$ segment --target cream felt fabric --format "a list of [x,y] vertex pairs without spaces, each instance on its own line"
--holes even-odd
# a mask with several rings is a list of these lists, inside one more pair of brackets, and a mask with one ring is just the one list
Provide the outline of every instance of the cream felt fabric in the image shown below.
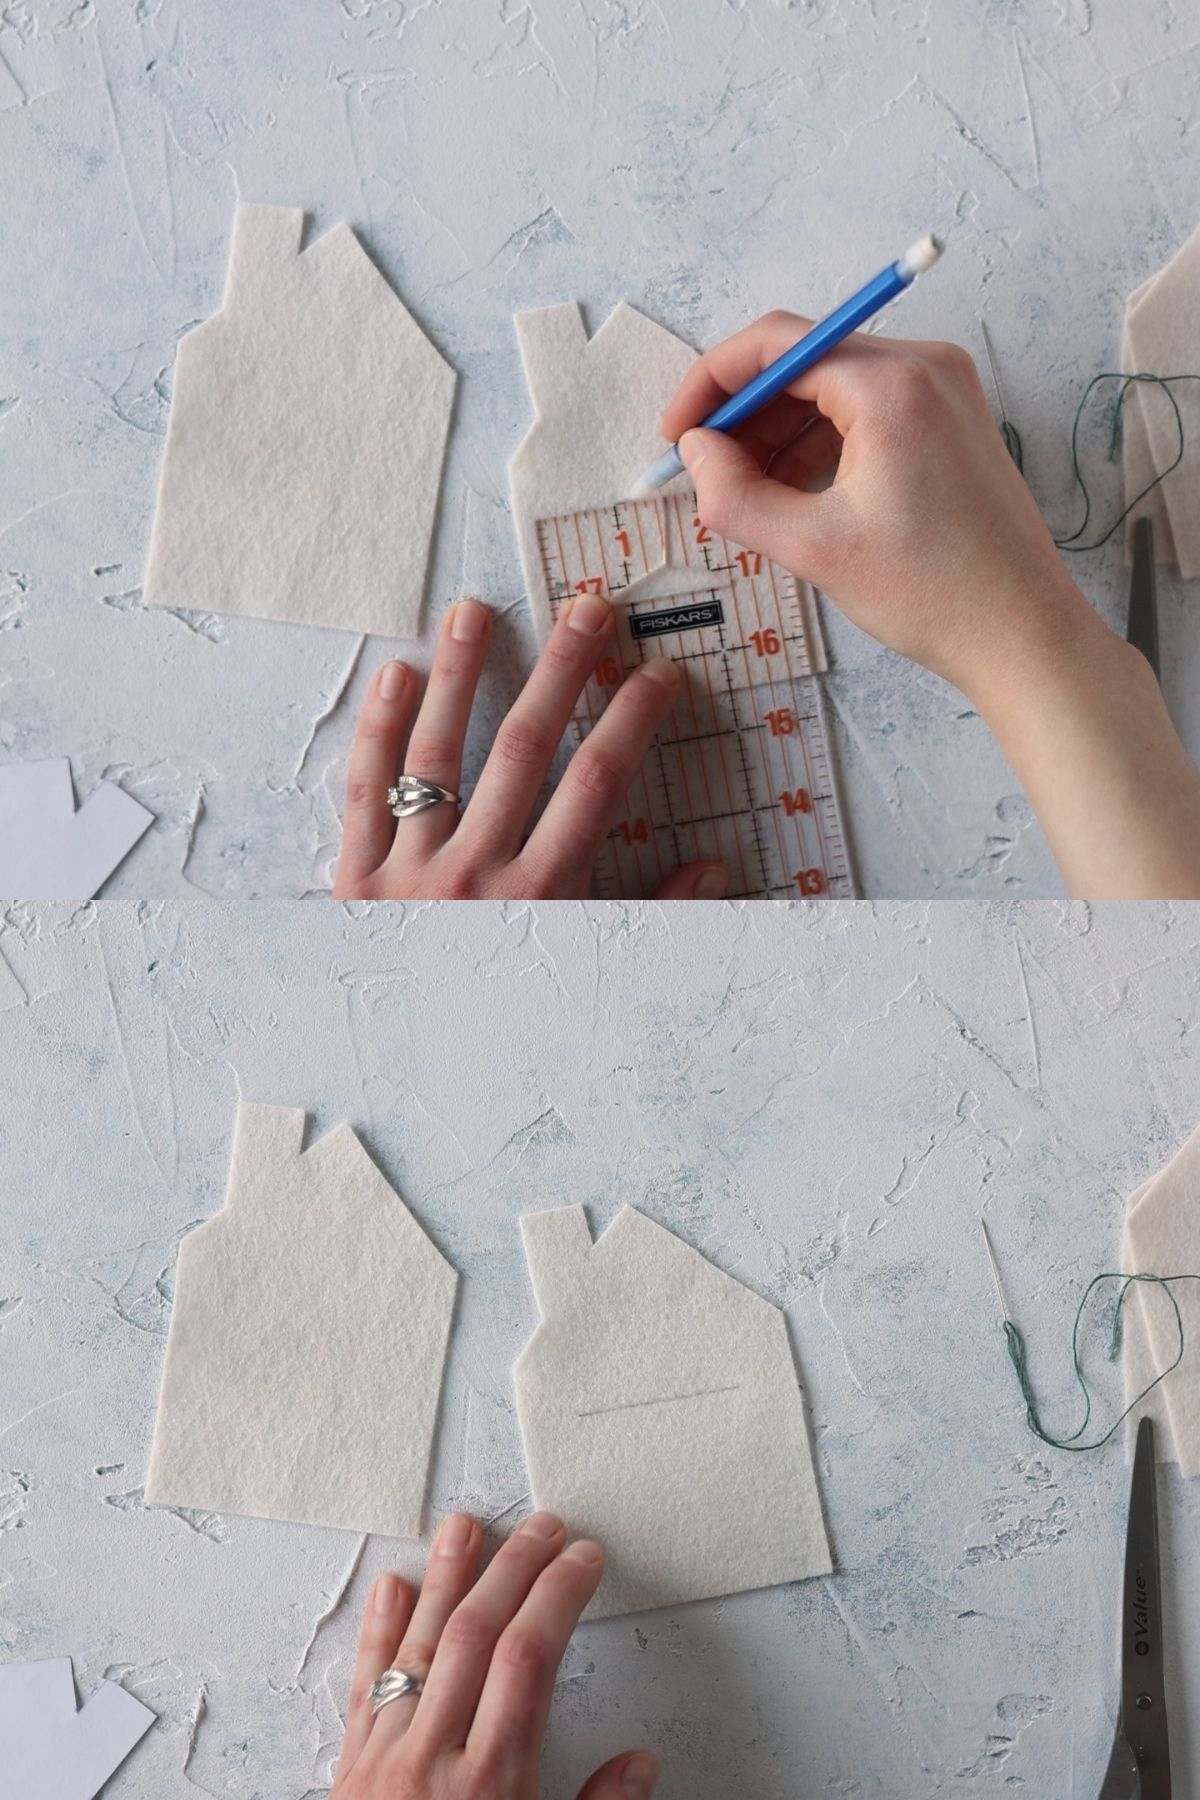
[[68,757],[0,767],[0,898],[18,900],[89,900],[153,823],[154,815],[115,783],[102,782],[76,810]]
[[[1165,375],[1200,374],[1200,229],[1196,230],[1166,267],[1135,291],[1127,303],[1122,351],[1122,368]],[[1159,505],[1150,512],[1156,523],[1156,554],[1159,561],[1174,560],[1184,579],[1200,574],[1200,381],[1175,382],[1169,392],[1178,406],[1184,435],[1184,459],[1155,490]],[[1127,504],[1146,484],[1144,461],[1148,450],[1153,473],[1167,469],[1179,453],[1179,433],[1170,403],[1163,391],[1150,384],[1137,384],[1125,403],[1137,413],[1138,424],[1126,428],[1124,449]],[[1169,521],[1169,531],[1159,535],[1163,519]]]
[[535,1503],[561,1514],[573,1534],[595,1537],[607,1554],[606,1574],[587,1616],[602,1617],[782,1583],[829,1572],[831,1564],[796,1371],[783,1314],[643,1215],[627,1206],[594,1245],[582,1205],[522,1217],[523,1242],[541,1322],[514,1365],[517,1406]]
[[[627,497],[636,480],[666,447],[657,426],[661,412],[696,355],[687,344],[622,301],[589,341],[579,305],[569,302],[516,314],[515,324],[535,417],[509,463],[510,489],[523,569],[537,631],[544,639],[552,622],[539,551],[536,520],[606,505]],[[683,474],[661,491],[665,494],[687,490],[688,478]]]
[[305,1114],[298,1109],[244,1104],[239,1107],[228,1191],[222,1212],[190,1234],[180,1247],[177,1283],[146,1493],[149,1502],[408,1537],[419,1534],[457,1278],[345,1124],[301,1154]]
[[388,636],[412,636],[417,626],[456,378],[344,223],[300,254],[302,210],[243,203],[236,210],[226,293],[221,311],[186,335],[177,354],[172,405],[144,594],[154,604],[278,619]]
[[0,1666],[0,1800],[92,1800],[154,1723],[155,1713],[115,1681],[104,1681],[80,1708],[77,1704],[71,1658],[65,1657]]
[[[1170,407],[1161,392],[1141,383],[1128,390],[1122,411],[1121,436],[1125,505],[1131,505],[1139,494],[1143,496],[1125,522],[1126,555],[1131,558],[1136,524],[1139,517],[1150,517],[1154,528],[1155,561],[1167,563],[1177,562],[1174,539],[1164,497],[1165,482],[1144,493],[1158,473],[1149,438],[1143,404]],[[1130,343],[1127,324],[1122,332],[1120,366],[1123,372],[1134,372],[1138,366]]]
[[[1134,1193],[1128,1206],[1123,1247],[1123,1266],[1127,1271],[1171,1275],[1200,1274],[1200,1134],[1199,1130],[1189,1138],[1169,1164]],[[1184,1357],[1179,1366],[1158,1386],[1130,1421],[1131,1442],[1139,1418],[1146,1414],[1157,1420],[1156,1453],[1160,1460],[1176,1461],[1185,1475],[1200,1474],[1200,1281],[1175,1282],[1170,1290],[1179,1308],[1184,1334]],[[1154,1284],[1138,1283],[1126,1301],[1123,1346],[1127,1400],[1131,1401],[1160,1371],[1168,1367],[1178,1352],[1178,1331],[1167,1295]]]

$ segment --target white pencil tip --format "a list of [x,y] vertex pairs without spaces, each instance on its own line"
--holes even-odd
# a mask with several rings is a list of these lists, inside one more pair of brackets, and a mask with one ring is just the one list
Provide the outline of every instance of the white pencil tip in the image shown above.
[[677,447],[673,445],[653,464],[643,474],[630,491],[630,497],[635,500],[644,498],[665,485],[683,471],[684,466]]
[[910,246],[900,260],[901,268],[910,279],[928,270],[942,255],[945,247],[943,241],[930,232]]

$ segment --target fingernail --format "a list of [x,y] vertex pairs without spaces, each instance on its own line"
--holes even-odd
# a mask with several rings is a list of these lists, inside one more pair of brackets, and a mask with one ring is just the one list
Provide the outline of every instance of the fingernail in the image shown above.
[[680,676],[678,668],[667,656],[656,656],[649,659],[642,667],[642,673],[661,686],[672,691],[679,686]]
[[570,1545],[563,1554],[565,1559],[586,1567],[594,1567],[603,1561],[603,1554],[598,1545],[588,1540],[578,1540]]
[[380,674],[378,690],[380,697],[388,701],[397,699],[404,690],[408,677],[408,671],[405,664],[397,660],[392,660],[385,664]]
[[688,430],[679,438],[678,447],[680,456],[689,471],[693,472],[700,466],[708,453],[704,438],[696,430]]
[[487,626],[488,612],[480,601],[467,598],[455,604],[451,613],[450,635],[456,641],[462,643],[477,643],[482,637]]
[[726,871],[722,868],[711,868],[703,870],[697,877],[693,891],[693,897],[698,900],[713,900],[721,898],[727,892],[728,880]]
[[398,1577],[392,1573],[385,1573],[377,1581],[374,1592],[374,1610],[381,1615],[389,1613],[396,1607],[399,1591]]
[[523,1533],[544,1541],[549,1541],[562,1534],[564,1528],[560,1519],[549,1512],[538,1512],[525,1521],[520,1528]]
[[605,628],[611,615],[611,609],[606,601],[598,596],[585,594],[575,600],[567,616],[569,629],[585,635],[595,635]]
[[655,1758],[646,1753],[639,1753],[625,1765],[621,1775],[622,1792],[632,1800],[648,1800],[656,1784],[658,1776],[658,1765]]
[[438,1547],[441,1552],[449,1554],[461,1553],[468,1547],[473,1533],[473,1521],[468,1515],[454,1514],[447,1517],[441,1525],[438,1536]]

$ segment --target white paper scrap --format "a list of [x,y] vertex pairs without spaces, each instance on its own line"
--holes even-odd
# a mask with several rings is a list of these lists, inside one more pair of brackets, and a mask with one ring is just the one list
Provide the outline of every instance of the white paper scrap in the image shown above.
[[457,1277],[345,1124],[301,1154],[305,1115],[300,1109],[242,1104],[238,1110],[229,1185],[223,1211],[190,1234],[182,1245],[146,1493],[146,1502],[409,1537],[420,1532]]
[[155,1714],[117,1683],[106,1681],[78,1709],[70,1657],[0,1665],[0,1800],[92,1800],[156,1720]]
[[[696,356],[681,339],[622,301],[589,341],[578,304],[570,302],[516,314],[515,324],[535,417],[509,463],[510,491],[524,573],[538,636],[547,636],[552,620],[538,545],[537,520],[603,506],[627,497],[635,481],[666,447],[659,431],[660,414]],[[686,473],[660,491],[666,495],[689,487]]]
[[573,1535],[593,1537],[606,1551],[606,1572],[586,1617],[602,1617],[753,1589],[830,1572],[831,1565],[800,1389],[783,1313],[628,1205],[593,1245],[582,1205],[522,1217],[522,1237],[541,1321],[514,1366],[517,1406],[535,1504],[560,1514]]
[[[1165,1291],[1155,1283],[1136,1283],[1124,1305],[1122,1338],[1127,1404],[1176,1359],[1179,1347],[1179,1330],[1168,1292],[1177,1304],[1184,1335],[1184,1356],[1179,1366],[1156,1387],[1129,1422],[1131,1448],[1140,1416],[1150,1416],[1156,1420],[1156,1455],[1159,1460],[1177,1462],[1185,1476],[1200,1474],[1200,1280],[1181,1280]],[[1122,1256],[1124,1270],[1168,1276],[1200,1274],[1200,1129],[1187,1140],[1174,1158],[1131,1197],[1127,1210]]]
[[395,637],[416,633],[456,378],[344,222],[300,254],[302,210],[244,203],[237,206],[224,304],[219,312],[186,335],[177,352],[173,398],[144,593],[152,604],[277,619]]
[[103,781],[76,810],[69,758],[0,766],[0,898],[19,900],[82,900],[91,899],[154,821],[154,815],[116,784]]

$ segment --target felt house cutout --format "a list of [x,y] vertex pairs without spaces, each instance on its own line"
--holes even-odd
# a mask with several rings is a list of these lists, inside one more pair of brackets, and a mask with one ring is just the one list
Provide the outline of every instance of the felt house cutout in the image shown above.
[[[634,482],[665,448],[658,426],[662,410],[696,355],[681,339],[622,301],[590,340],[578,304],[571,302],[516,314],[515,325],[535,417],[509,462],[510,488],[523,568],[538,630],[544,637],[552,622],[537,537],[537,519],[603,506],[627,497]],[[685,474],[662,490],[667,495],[689,487]]]
[[71,1659],[64,1657],[0,1666],[0,1800],[42,1800],[92,1800],[156,1720],[154,1713],[117,1683],[105,1680],[80,1709],[77,1704]]
[[0,898],[31,900],[90,900],[154,821],[154,815],[113,782],[103,782],[76,809],[69,758],[57,758],[0,767]]
[[238,1109],[229,1185],[223,1211],[187,1236],[180,1248],[177,1284],[146,1492],[148,1502],[405,1536],[419,1535],[457,1277],[345,1124],[301,1153],[305,1116],[301,1109],[243,1104]]
[[301,254],[301,209],[241,203],[236,210],[226,292],[221,310],[185,336],[177,353],[172,404],[144,594],[152,604],[271,618],[393,636],[416,632],[456,377],[343,222]]
[[593,1536],[606,1551],[606,1572],[587,1616],[600,1617],[721,1595],[829,1572],[831,1566],[801,1394],[783,1313],[628,1205],[594,1244],[582,1205],[522,1217],[524,1247],[541,1321],[516,1362],[514,1373],[518,1411],[535,1504],[560,1513],[572,1534]]

